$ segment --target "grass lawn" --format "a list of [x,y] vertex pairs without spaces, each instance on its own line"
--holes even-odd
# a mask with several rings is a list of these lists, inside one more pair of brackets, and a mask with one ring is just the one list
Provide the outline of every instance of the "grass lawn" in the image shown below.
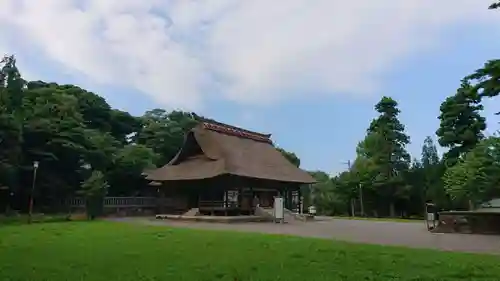
[[[28,221],[28,215],[6,216],[0,214],[0,227],[10,225],[19,225],[26,224]],[[67,221],[68,216],[67,214],[55,215],[51,215],[33,214],[32,218],[32,222],[34,223],[57,222]]]
[[0,280],[25,281],[60,281],[64,280],[117,281],[163,280],[182,281],[226,280],[231,281],[254,280],[261,281],[272,280],[299,281],[328,280],[383,280],[500,280],[500,257],[494,256],[444,252],[345,243],[326,240],[270,235],[215,231],[191,230],[108,222],[66,222],[8,226],[0,228]]

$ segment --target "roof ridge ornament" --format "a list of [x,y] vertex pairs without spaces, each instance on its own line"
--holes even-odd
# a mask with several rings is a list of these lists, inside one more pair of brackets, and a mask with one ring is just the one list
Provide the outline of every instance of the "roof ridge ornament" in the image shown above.
[[272,134],[265,134],[252,131],[238,127],[212,120],[197,116],[195,117],[202,125],[203,129],[205,129],[225,134],[253,140],[262,142],[271,143],[272,145],[272,141],[270,138]]

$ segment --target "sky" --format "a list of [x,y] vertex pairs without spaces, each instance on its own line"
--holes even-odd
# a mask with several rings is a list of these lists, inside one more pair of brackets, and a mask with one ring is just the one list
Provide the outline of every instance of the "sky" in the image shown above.
[[[105,97],[112,106],[139,115],[153,108],[189,110],[216,120],[264,133],[271,133],[275,144],[298,155],[304,169],[325,171],[334,174],[346,168],[346,161],[355,159],[355,147],[364,136],[369,123],[376,115],[373,106],[383,96],[391,96],[399,102],[401,118],[412,141],[407,150],[419,159],[421,146],[426,135],[435,138],[440,102],[456,91],[461,79],[500,53],[500,11],[486,10],[492,0],[361,0],[355,1],[333,0],[140,0],[0,0],[0,53],[16,55],[20,69],[26,79],[52,81],[62,84],[75,84]],[[487,100],[484,114],[488,121],[487,135],[498,130],[499,117],[492,114],[500,108],[494,100]]]

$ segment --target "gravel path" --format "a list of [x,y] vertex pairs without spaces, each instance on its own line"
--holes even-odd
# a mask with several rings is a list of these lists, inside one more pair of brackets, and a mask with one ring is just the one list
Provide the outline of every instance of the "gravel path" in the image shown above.
[[154,220],[146,218],[129,218],[111,219],[115,221],[130,222],[151,225],[160,225],[176,227],[203,229],[228,230],[294,235],[310,237],[325,238],[354,242],[412,247],[417,248],[427,248],[451,251],[476,252],[483,253],[500,254],[500,236],[460,234],[432,234],[427,231],[424,223],[412,223],[394,222],[334,219],[321,216],[317,221],[309,222],[295,222],[284,224],[260,223],[235,223],[231,224],[175,221],[163,220]]

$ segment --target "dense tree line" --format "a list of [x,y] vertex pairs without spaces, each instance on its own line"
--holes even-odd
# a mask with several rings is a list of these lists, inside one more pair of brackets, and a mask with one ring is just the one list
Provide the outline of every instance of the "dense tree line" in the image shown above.
[[[62,85],[40,81],[25,81],[21,75],[14,56],[6,56],[0,63],[0,210],[12,209],[23,211],[27,211],[34,173],[33,162],[39,162],[34,193],[37,211],[59,211],[64,206],[63,202],[72,196],[79,195],[91,199],[106,194],[110,196],[130,196],[150,194],[155,188],[149,187],[141,174],[147,169],[162,166],[174,157],[183,142],[185,133],[197,123],[196,114],[182,111],[174,111],[168,112],[162,109],[155,109],[145,112],[143,116],[135,117],[126,112],[114,109],[100,96],[73,85]],[[283,155],[296,166],[300,166],[300,160],[295,154],[279,148]]]
[[[319,182],[312,187],[315,198],[314,202],[322,213],[331,214],[355,214],[381,216],[421,216],[426,202],[432,202],[444,209],[464,209],[473,208],[484,202],[500,196],[500,138],[496,136],[485,138],[486,120],[481,114],[484,99],[497,97],[500,92],[500,59],[487,61],[482,68],[463,78],[457,92],[444,100],[440,107],[440,125],[436,132],[438,144],[447,149],[441,160],[431,136],[427,137],[423,145],[420,159],[411,159],[405,149],[410,140],[404,132],[404,127],[397,118],[398,113],[397,102],[389,97],[383,97],[374,108],[380,115],[369,124],[365,139],[360,142],[357,149],[357,157],[350,169],[330,179],[325,173],[315,174]],[[496,1],[488,8],[497,10],[500,6],[500,2]]]
[[[180,111],[151,110],[138,117],[113,108],[100,96],[76,86],[23,80],[14,56],[6,56],[0,63],[0,210],[11,209],[26,211],[31,190],[35,161],[39,162],[34,194],[38,211],[59,211],[65,199],[75,195],[83,195],[89,199],[102,197],[104,193],[113,196],[133,196],[153,192],[141,175],[144,170],[166,164],[176,153],[182,144],[185,133],[196,124],[196,114]],[[302,188],[307,204],[314,204],[322,214],[378,216],[422,216],[426,202],[432,202],[444,209],[470,208],[495,197],[500,197],[500,139],[496,136],[485,138],[486,120],[481,114],[483,100],[496,97],[500,92],[500,60],[491,60],[462,80],[456,92],[444,100],[440,107],[440,125],[435,132],[438,144],[447,150],[441,158],[431,135],[425,139],[420,157],[412,158],[405,148],[411,141],[398,117],[400,112],[397,101],[390,97],[382,97],[374,108],[379,115],[367,125],[366,136],[357,145],[355,158],[346,170],[332,177],[321,171],[310,172],[319,181],[311,187]],[[278,148],[289,161],[300,167],[300,158],[293,153]],[[489,9],[497,9],[500,5],[497,1]]]
[[[376,104],[375,109],[380,115],[369,124],[365,137],[358,145],[356,158],[349,169],[331,178],[325,173],[318,172],[313,174],[319,182],[311,187],[315,203],[320,213],[341,215],[390,216],[422,216],[427,202],[432,202],[444,209],[466,209],[473,208],[484,202],[500,196],[500,138],[496,136],[485,138],[483,132],[486,128],[486,120],[481,115],[482,106],[481,102],[483,98],[498,95],[490,93],[496,86],[500,91],[500,83],[493,75],[479,78],[474,74],[465,79],[455,94],[447,98],[441,105],[440,126],[435,133],[441,146],[448,149],[440,159],[432,137],[428,136],[424,141],[420,159],[411,159],[405,147],[410,141],[397,117],[399,112],[396,101],[388,97],[384,97]],[[491,71],[489,62],[484,68],[474,72],[479,73]]]

